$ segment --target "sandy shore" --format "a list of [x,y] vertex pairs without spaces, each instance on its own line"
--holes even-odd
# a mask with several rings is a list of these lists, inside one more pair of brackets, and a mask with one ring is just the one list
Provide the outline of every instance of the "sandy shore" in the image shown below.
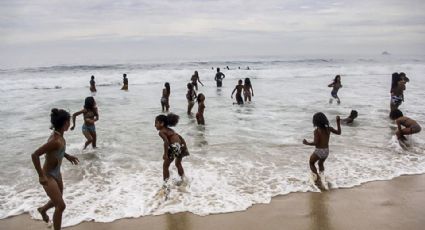
[[[87,222],[65,229],[74,230],[122,230],[143,229],[158,230],[168,229],[185,230],[198,229],[207,230],[230,229],[234,230],[239,229],[243,230],[256,229],[322,229],[327,230],[338,229],[360,229],[364,230],[371,229],[402,230],[425,229],[425,175],[416,175],[414,176],[402,176],[389,181],[371,182],[355,188],[334,190],[322,193],[296,193],[273,198],[271,203],[256,205],[242,212],[213,215],[202,217],[188,213],[169,214],[158,216],[151,216],[133,219],[124,219],[108,223],[101,223]],[[0,220],[0,229],[5,230],[14,229],[33,230],[46,229],[46,225],[40,221],[32,220],[28,214]]]

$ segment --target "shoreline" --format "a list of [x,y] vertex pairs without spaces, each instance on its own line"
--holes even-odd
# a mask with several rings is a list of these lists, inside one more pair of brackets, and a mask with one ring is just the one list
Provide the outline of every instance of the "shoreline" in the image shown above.
[[[199,216],[188,212],[131,218],[120,219],[112,222],[105,223],[93,222],[85,222],[64,229],[74,230],[101,229],[183,229],[187,230],[194,229],[279,229],[361,229],[422,229],[425,222],[425,210],[422,206],[425,202],[425,173],[416,175],[403,175],[388,181],[374,181],[350,188],[335,189],[330,191],[321,193],[309,192],[303,193],[299,192],[273,197],[270,204],[256,204],[244,211],[203,216]],[[1,229],[29,229],[33,230],[46,229],[46,224],[38,220],[33,220],[27,213],[1,220],[0,221]]]

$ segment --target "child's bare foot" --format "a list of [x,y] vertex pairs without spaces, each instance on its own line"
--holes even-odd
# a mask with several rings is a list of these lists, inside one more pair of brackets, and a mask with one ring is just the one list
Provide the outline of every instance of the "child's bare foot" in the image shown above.
[[46,213],[46,211],[42,211],[42,208],[41,207],[37,209],[38,211],[41,215],[44,222],[49,223],[49,217]]

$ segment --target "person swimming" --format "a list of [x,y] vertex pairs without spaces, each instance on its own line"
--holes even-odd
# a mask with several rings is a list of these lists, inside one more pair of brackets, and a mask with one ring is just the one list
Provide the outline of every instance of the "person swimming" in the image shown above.
[[350,115],[346,118],[345,118],[340,121],[343,122],[345,124],[351,124],[353,123],[355,118],[357,118],[358,114],[359,113],[355,110],[351,110]]

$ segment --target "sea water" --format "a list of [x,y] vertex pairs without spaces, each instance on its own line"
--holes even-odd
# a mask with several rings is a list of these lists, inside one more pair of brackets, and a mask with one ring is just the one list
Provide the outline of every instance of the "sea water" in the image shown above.
[[[389,94],[392,72],[404,71],[410,79],[405,94],[405,101],[399,108],[424,127],[425,119],[423,100],[425,96],[425,65],[422,59],[383,57],[372,59],[337,59],[269,60],[222,62],[199,62],[81,66],[59,66],[36,68],[0,69],[0,219],[27,212],[35,219],[42,219],[35,209],[48,201],[31,161],[31,154],[46,141],[50,134],[50,112],[52,108],[63,108],[72,113],[82,110],[85,97],[93,95],[89,92],[90,75],[95,76],[98,91],[94,96],[97,102],[100,118],[96,124],[98,139],[98,149],[82,150],[85,139],[81,132],[82,116],[78,117],[75,130],[66,132],[67,153],[79,157],[80,164],[75,166],[64,160],[62,166],[64,186],[64,199],[67,205],[63,218],[63,226],[74,225],[84,221],[108,222],[122,218],[188,211],[200,215],[240,211],[259,203],[267,203],[275,196],[296,192],[319,191],[310,183],[308,160],[315,147],[302,145],[302,139],[313,140],[312,115],[320,111],[326,114],[332,126],[336,128],[335,116],[347,117],[353,108],[360,114],[352,126],[342,126],[342,136],[332,135],[330,141],[330,154],[325,164],[327,179],[333,188],[349,188],[369,181],[386,180],[405,174],[425,173],[425,133],[421,132],[409,138],[408,149],[401,148],[394,136],[396,127],[389,117]],[[160,98],[165,81],[171,84],[170,111],[181,116],[175,130],[185,138],[191,155],[182,160],[188,183],[178,187],[174,182],[179,180],[174,163],[170,168],[173,181],[168,199],[157,195],[162,185],[162,162],[163,144],[154,125],[154,118],[161,113]],[[194,116],[187,116],[186,85],[196,69],[203,84],[197,92],[206,95],[205,126],[197,126]],[[254,91],[253,101],[242,106],[234,105],[230,96],[238,80],[250,77]],[[326,86],[340,73],[343,85],[338,94],[341,99],[341,105],[328,103],[331,89]],[[222,88],[217,88],[214,81],[215,70],[210,67],[221,67],[225,77]],[[129,91],[121,91],[122,73],[128,73]]]

